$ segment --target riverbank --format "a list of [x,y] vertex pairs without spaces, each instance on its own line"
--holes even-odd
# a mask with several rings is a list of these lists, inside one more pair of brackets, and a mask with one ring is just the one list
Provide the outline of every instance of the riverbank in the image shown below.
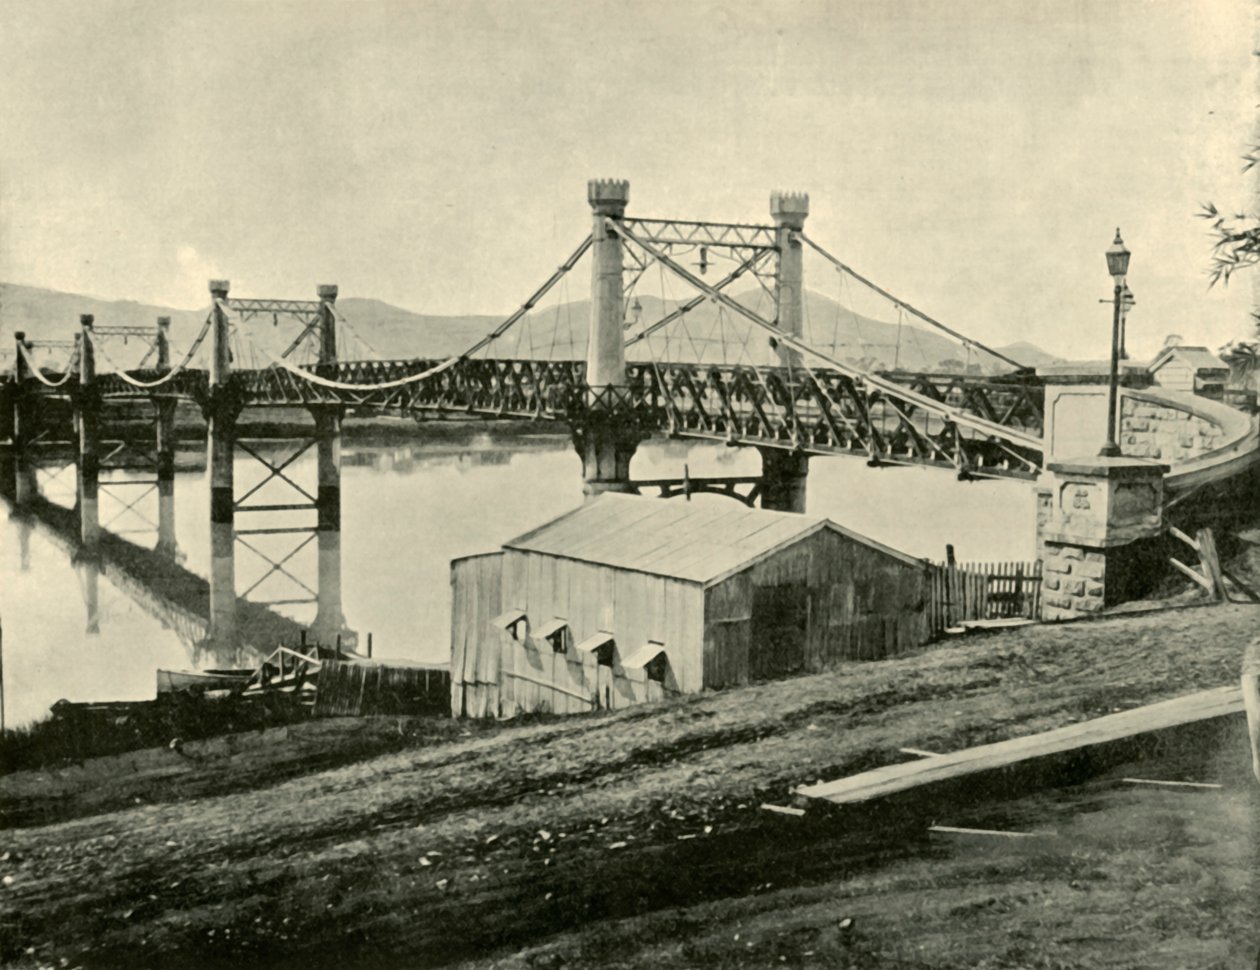
[[[155,768],[137,805],[121,776],[104,796],[90,778],[41,795],[32,779],[6,778],[5,801],[21,781],[24,811],[48,819],[86,817],[7,831],[2,894],[6,926],[0,957],[15,965],[97,965],[439,966],[471,960],[474,966],[1183,967],[1222,965],[1222,945],[1203,946],[1207,933],[1244,938],[1255,920],[1242,906],[1247,857],[1237,840],[1246,766],[1221,755],[1229,795],[1191,818],[1171,807],[1131,832],[1116,815],[1101,834],[1082,821],[1072,851],[982,859],[971,853],[949,858],[907,833],[772,815],[757,806],[785,800],[793,786],[902,759],[901,746],[946,750],[1029,733],[1235,680],[1242,645],[1260,623],[1260,607],[1226,604],[1070,625],[1031,627],[931,648],[915,655],[612,714],[488,725],[440,721],[448,736],[420,733],[391,752],[267,771],[266,758],[283,756],[285,743],[257,745],[245,760],[225,749],[163,779]],[[343,747],[335,721],[318,745],[328,759]]]

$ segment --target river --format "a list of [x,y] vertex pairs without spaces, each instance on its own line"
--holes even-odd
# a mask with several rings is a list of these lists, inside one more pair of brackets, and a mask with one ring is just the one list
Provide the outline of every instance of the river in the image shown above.
[[[510,436],[477,430],[386,445],[344,443],[342,497],[343,607],[349,629],[373,636],[375,656],[440,661],[447,657],[450,602],[449,563],[452,558],[489,550],[575,506],[582,500],[580,462],[566,436]],[[12,727],[42,717],[56,699],[105,700],[153,697],[156,668],[188,668],[190,650],[176,635],[88,564],[73,564],[69,550],[45,526],[19,517],[0,499],[0,620],[3,624],[3,676],[6,725]],[[1031,560],[1034,546],[1034,495],[1027,483],[995,481],[958,482],[949,472],[924,468],[871,468],[856,458],[813,458],[811,464],[807,510],[916,556],[943,560],[946,543],[953,543],[960,561]],[[693,475],[756,475],[760,466],[756,451],[699,443],[652,441],[640,446],[631,472],[638,479],[679,476],[685,462]],[[208,566],[208,482],[204,470],[176,474],[176,534],[182,565],[204,577]],[[103,486],[100,521],[145,548],[156,543],[157,495],[148,494],[127,510],[144,488]],[[41,492],[53,502],[74,505],[72,465],[56,476],[41,471]],[[261,559],[237,545],[237,590],[244,591],[267,570]],[[313,542],[285,564],[299,580],[316,587],[316,560]],[[301,595],[302,590],[277,573],[257,588],[253,597],[277,600]],[[314,482],[314,453],[309,451],[285,470],[298,484]],[[261,465],[243,456],[237,464],[238,494],[260,478]],[[294,545],[292,536],[250,537],[255,545],[279,557]],[[259,502],[294,501],[275,480],[254,497]],[[309,605],[276,608],[305,623],[314,613]],[[729,502],[718,496],[696,496],[693,501]],[[268,446],[278,456],[285,445]]]

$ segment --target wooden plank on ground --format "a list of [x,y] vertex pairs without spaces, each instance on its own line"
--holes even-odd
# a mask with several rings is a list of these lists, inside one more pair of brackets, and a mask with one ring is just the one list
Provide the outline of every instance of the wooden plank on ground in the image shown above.
[[1205,528],[1198,531],[1196,538],[1198,543],[1200,555],[1200,564],[1204,574],[1212,583],[1211,592],[1215,599],[1221,600],[1226,598],[1226,592],[1220,563],[1213,534],[1210,528]]
[[1127,777],[1120,780],[1124,783],[1137,785],[1210,790],[1218,790],[1223,788],[1223,784],[1173,780],[1151,779],[1144,779]]
[[923,789],[980,776],[1020,764],[1099,746],[1149,733],[1242,713],[1243,705],[1240,687],[1223,687],[1197,693],[1049,731],[913,761],[899,763],[833,781],[797,788],[796,795],[840,805],[865,803],[915,789]]

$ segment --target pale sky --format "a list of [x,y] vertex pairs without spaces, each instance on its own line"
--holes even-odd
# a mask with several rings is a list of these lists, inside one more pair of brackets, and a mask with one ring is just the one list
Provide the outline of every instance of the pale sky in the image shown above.
[[698,1],[490,0],[447,2],[1,0],[3,53],[0,57],[0,279],[105,297],[197,308],[206,303],[206,278],[226,275],[239,296],[313,297],[317,282],[426,313],[509,312],[545,279],[589,229],[584,182],[593,176],[631,179],[631,215],[766,222],[768,193],[782,186],[811,192],[810,235],[859,270],[943,321],[992,344],[1028,339],[1066,357],[1105,353],[1111,288],[1103,257],[1118,224],[1132,252],[1130,346],[1152,354],[1169,331],[1214,347],[1246,332],[1250,285],[1240,278],[1228,291],[1206,291],[1209,240],[1196,208],[1209,198],[1227,209],[1252,205],[1240,160],[1254,123],[1249,0],[1072,0]]

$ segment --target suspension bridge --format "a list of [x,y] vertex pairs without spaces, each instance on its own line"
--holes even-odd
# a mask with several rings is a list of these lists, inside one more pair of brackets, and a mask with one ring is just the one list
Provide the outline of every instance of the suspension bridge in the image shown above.
[[[928,465],[965,477],[1037,478],[1046,461],[1044,382],[1029,367],[941,323],[865,277],[805,233],[809,196],[782,192],[771,195],[770,224],[631,218],[628,182],[601,179],[588,184],[592,231],[520,307],[459,353],[381,359],[337,306],[338,287],[319,286],[316,300],[240,298],[225,280],[210,281],[211,306],[198,332],[176,361],[167,319],[154,330],[103,326],[85,315],[73,341],[37,342],[16,333],[12,372],[0,379],[11,449],[19,464],[36,462],[41,445],[72,439],[82,543],[91,548],[100,536],[98,501],[102,470],[151,469],[162,520],[173,517],[174,410],[181,401],[197,405],[208,426],[211,546],[209,626],[211,639],[231,643],[238,636],[234,548],[262,536],[293,535],[297,544],[285,557],[266,557],[270,568],[302,586],[303,598],[270,601],[269,606],[315,603],[314,636],[327,641],[345,630],[340,605],[340,433],[347,412],[556,421],[569,429],[582,462],[585,491],[715,492],[783,511],[804,511],[810,456],[856,456],[873,465]],[[629,472],[636,445],[655,434],[759,449],[763,463],[760,477],[636,481]],[[240,414],[250,408],[305,408],[314,419],[310,435],[279,458],[236,433]],[[896,334],[892,363],[852,352],[837,337],[841,315],[860,322],[855,295],[881,308]],[[915,372],[897,366],[904,343],[929,333],[949,339],[970,362],[977,355],[987,364],[957,373]],[[107,408],[151,404],[155,428],[150,447],[102,438]],[[839,300],[829,340],[825,320],[812,319],[803,268],[816,261],[850,300]],[[543,311],[584,264],[590,273],[590,305],[584,321]],[[1250,464],[1257,447],[1250,425],[1219,444],[1220,463]],[[313,540],[318,546],[318,590],[285,570],[293,555]],[[271,351],[250,336],[252,321],[290,325],[293,337]],[[264,480],[242,491],[234,481],[234,459],[240,452],[263,464]],[[281,516],[314,512],[314,524],[239,527],[238,516]],[[132,367],[115,363],[116,338],[135,339],[148,349]],[[293,480],[292,463],[313,447],[317,458],[314,484]],[[292,501],[262,501],[258,493],[271,482],[291,489]]]

